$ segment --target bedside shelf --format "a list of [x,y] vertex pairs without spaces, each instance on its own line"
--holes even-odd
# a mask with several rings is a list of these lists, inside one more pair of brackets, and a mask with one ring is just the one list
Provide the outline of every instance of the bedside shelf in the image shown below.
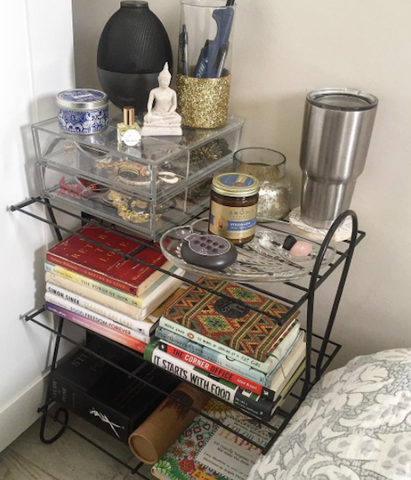
[[[306,365],[304,371],[292,386],[281,407],[276,410],[273,419],[269,422],[265,422],[250,414],[242,411],[240,407],[230,404],[230,407],[242,412],[246,416],[270,428],[272,432],[271,438],[266,445],[259,445],[253,440],[235,432],[239,436],[262,449],[264,455],[267,452],[284,429],[310,390],[321,377],[329,366],[342,346],[330,340],[332,329],[336,316],[355,247],[365,238],[365,233],[358,230],[357,218],[354,212],[348,211],[341,215],[331,228],[320,248],[317,260],[310,275],[295,282],[287,282],[276,285],[276,291],[267,290],[261,285],[240,284],[244,287],[251,289],[282,302],[289,307],[287,317],[292,315],[307,302],[306,343]],[[74,229],[70,229],[58,223],[54,214],[55,210],[84,223],[84,215],[77,215],[51,203],[48,199],[37,197],[10,207],[10,211],[17,211],[43,222],[54,228],[58,241],[63,238],[62,232],[79,236]],[[322,336],[314,332],[314,303],[316,290],[342,265],[341,274],[328,323]],[[43,442],[50,443],[58,439],[67,427],[73,430],[68,424],[69,414],[62,406],[58,410],[63,419],[58,416],[54,418],[48,411],[52,402],[47,397],[45,405],[40,409],[43,415],[41,438]],[[350,240],[339,243],[334,262],[319,271],[324,254],[337,227],[347,216],[351,216],[353,221],[353,232]],[[57,329],[51,328],[41,322],[38,317],[46,310],[42,308],[24,318],[55,334],[57,338],[51,369],[55,368],[61,338],[88,352],[87,345],[79,344],[63,333],[64,319],[59,317]],[[47,440],[44,435],[47,417],[52,417],[56,422],[61,424],[61,430],[53,437]],[[35,204],[45,206],[49,218],[43,217],[30,211],[30,206]],[[186,406],[201,414],[230,431],[230,427],[187,405]],[[142,463],[133,468],[120,461],[122,465],[130,469],[132,473],[137,473],[143,478],[148,478],[139,473]],[[147,248],[158,249],[152,242],[140,242]],[[99,224],[103,229],[112,230],[111,226],[99,220]],[[130,375],[141,382],[146,383],[134,373]],[[124,256],[140,263],[144,263],[128,255]],[[194,280],[184,279],[188,284],[195,284]],[[150,385],[153,389],[161,391],[156,386]],[[216,295],[225,296],[218,292],[212,292]],[[109,249],[109,247],[99,244],[102,248]],[[75,432],[88,441],[80,432]],[[90,351],[94,356],[99,357],[95,352]],[[265,228],[270,228],[270,224],[265,224]],[[105,452],[113,458],[111,452]],[[127,238],[127,233],[120,234]],[[180,279],[179,275],[170,274]],[[153,267],[161,272],[161,268]],[[134,355],[141,355],[133,351]],[[167,397],[171,395],[163,392]],[[129,349],[116,344],[121,348]],[[90,442],[102,450],[102,448]]]

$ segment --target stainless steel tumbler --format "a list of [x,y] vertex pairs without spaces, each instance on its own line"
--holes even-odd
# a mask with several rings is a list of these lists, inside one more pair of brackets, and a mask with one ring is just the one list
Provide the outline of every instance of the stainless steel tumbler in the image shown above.
[[303,172],[303,179],[301,203],[302,220],[309,225],[319,228],[329,228],[341,212],[349,208],[358,176],[363,172],[379,100],[374,96],[358,90],[345,88],[328,88],[311,92],[307,95],[303,128],[300,158],[300,166]]

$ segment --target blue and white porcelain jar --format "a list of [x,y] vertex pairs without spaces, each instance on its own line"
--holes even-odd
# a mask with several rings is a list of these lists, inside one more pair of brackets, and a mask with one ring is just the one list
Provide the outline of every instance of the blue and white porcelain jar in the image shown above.
[[109,125],[108,102],[108,98],[106,94],[98,90],[90,89],[73,89],[61,92],[57,95],[58,117],[59,126],[64,132],[75,134],[91,134],[98,133],[106,129]]

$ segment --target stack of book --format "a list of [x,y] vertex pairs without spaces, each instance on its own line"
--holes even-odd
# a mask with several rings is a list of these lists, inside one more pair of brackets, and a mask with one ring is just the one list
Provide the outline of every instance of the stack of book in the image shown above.
[[[287,315],[288,308],[279,302],[237,285],[216,279],[201,278],[198,283],[182,292],[180,296],[167,305],[155,334],[156,338],[145,349],[145,358],[162,368],[232,404],[236,405],[264,420],[269,420],[280,403],[305,368],[305,339],[296,315]],[[222,294],[221,296],[203,289],[203,286],[214,292]]]
[[[159,319],[170,296],[182,285],[182,281],[163,272],[169,272],[181,276],[185,272],[169,263],[160,250],[158,245],[128,234],[126,239],[120,231],[106,230],[91,222],[48,251],[45,264],[46,276],[46,309],[83,327],[113,340],[139,352],[144,353],[145,348],[152,338]],[[136,262],[124,255],[132,256],[140,261]],[[160,268],[162,271],[157,270],[149,265]]]

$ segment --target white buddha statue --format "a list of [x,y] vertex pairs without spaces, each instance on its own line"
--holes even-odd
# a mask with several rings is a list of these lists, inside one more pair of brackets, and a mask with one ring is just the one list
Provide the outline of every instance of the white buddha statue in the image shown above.
[[158,77],[159,87],[150,91],[147,108],[148,112],[144,117],[144,125],[141,134],[143,136],[177,136],[182,135],[181,122],[181,116],[176,112],[177,104],[177,97],[176,92],[169,87],[171,80],[171,75],[168,68],[167,62]]

